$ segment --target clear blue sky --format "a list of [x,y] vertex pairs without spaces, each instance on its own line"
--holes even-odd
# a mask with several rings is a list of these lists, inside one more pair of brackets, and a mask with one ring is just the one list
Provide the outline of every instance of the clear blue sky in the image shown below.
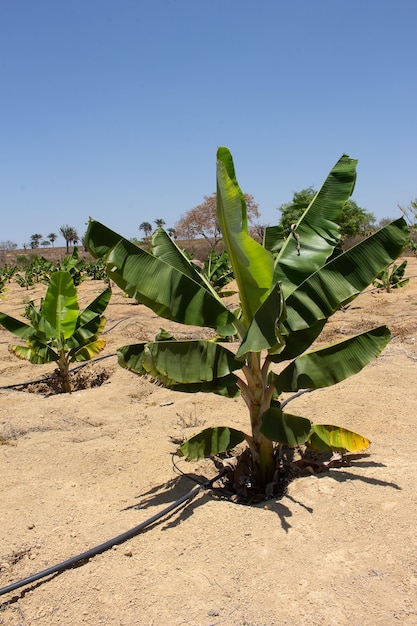
[[[293,192],[309,186],[319,187],[335,162],[344,152],[359,160],[357,185],[352,198],[378,218],[399,216],[397,203],[406,204],[417,196],[417,1],[411,0],[155,0],[0,0],[0,190],[1,222],[0,241],[28,242],[31,234],[58,232],[60,225],[70,224],[83,236],[89,215],[128,237],[140,236],[139,223],[163,217],[168,227],[215,190],[215,154],[219,144],[231,148],[240,186],[259,203],[262,223],[278,223],[277,206],[291,199]],[[61,236],[55,245],[65,243]]]

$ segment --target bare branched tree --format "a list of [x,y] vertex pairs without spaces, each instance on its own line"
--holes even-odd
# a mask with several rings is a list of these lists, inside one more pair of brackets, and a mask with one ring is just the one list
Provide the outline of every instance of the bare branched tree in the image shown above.
[[[216,205],[216,192],[209,196],[204,196],[204,202],[190,210],[175,224],[175,235],[181,239],[191,240],[203,237],[208,243],[210,247],[215,250],[222,238],[217,218]],[[245,194],[248,220],[249,222],[255,218],[259,218],[259,213],[258,206],[255,202],[253,196]]]

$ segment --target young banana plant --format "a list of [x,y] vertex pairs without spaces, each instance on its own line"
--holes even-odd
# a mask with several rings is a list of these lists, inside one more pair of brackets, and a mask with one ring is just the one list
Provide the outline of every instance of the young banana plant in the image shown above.
[[111,295],[110,288],[104,291],[81,312],[79,308],[76,288],[71,274],[66,271],[57,271],[51,275],[49,287],[38,311],[32,301],[28,308],[29,324],[0,312],[0,325],[24,341],[25,345],[10,345],[9,348],[17,357],[26,359],[35,364],[56,362],[62,379],[62,388],[64,392],[71,392],[69,368],[71,362],[90,360],[104,348],[106,341],[100,337],[107,319],[102,314],[109,302]]
[[[217,152],[217,218],[238,288],[240,304],[239,314],[230,311],[202,274],[197,271],[162,228],[154,233],[151,252],[145,252],[98,222],[91,219],[85,239],[91,253],[105,261],[110,279],[161,317],[185,324],[216,329],[220,337],[235,335],[239,343],[233,351],[219,342],[202,340],[180,341],[162,331],[153,341],[122,347],[117,351],[120,365],[140,375],[148,375],[170,389],[188,392],[213,392],[228,397],[242,396],[249,411],[249,429],[240,431],[224,425],[206,429],[182,443],[178,453],[190,459],[197,459],[227,450],[246,440],[250,450],[252,479],[258,489],[265,490],[277,470],[277,450],[280,444],[295,446],[303,444],[319,449],[354,451],[365,449],[370,443],[365,437],[343,428],[327,424],[315,425],[307,418],[286,412],[280,398],[284,392],[295,393],[333,385],[358,372],[380,353],[390,338],[389,328],[382,326],[359,334],[331,346],[308,351],[330,316],[353,299],[371,284],[377,274],[399,256],[407,242],[408,230],[403,218],[393,222],[345,253],[339,247],[340,237],[338,224],[343,206],[354,189],[357,162],[345,155],[339,159],[311,203],[285,239],[279,227],[267,228],[263,246],[249,236],[244,196],[237,182],[232,157],[228,149],[223,147]],[[287,363],[277,375],[272,365]]]

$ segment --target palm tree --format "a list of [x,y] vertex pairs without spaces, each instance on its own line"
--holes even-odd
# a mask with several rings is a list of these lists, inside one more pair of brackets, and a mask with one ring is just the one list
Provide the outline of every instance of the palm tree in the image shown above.
[[66,242],[66,253],[69,254],[69,247],[71,242],[78,242],[79,238],[76,229],[67,225],[62,225],[59,230],[61,234],[64,238]]
[[175,229],[171,227],[171,228],[168,229],[168,234],[171,238],[176,239],[177,237],[177,235]]
[[43,236],[42,234],[32,234],[30,238],[31,244],[31,248],[34,249],[34,248],[38,248],[41,240]]
[[164,219],[160,218],[154,220],[154,222],[158,228],[162,228],[166,223]]
[[54,243],[56,240],[58,236],[54,233],[50,233],[47,237],[47,239],[51,242],[52,246],[53,247],[54,247]]
[[148,222],[142,222],[139,227],[139,230],[143,230],[145,235],[145,239],[148,239],[152,231],[152,225]]

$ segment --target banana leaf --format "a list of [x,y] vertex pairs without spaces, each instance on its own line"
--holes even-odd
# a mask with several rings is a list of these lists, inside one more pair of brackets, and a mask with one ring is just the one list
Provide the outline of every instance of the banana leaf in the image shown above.
[[310,436],[312,424],[310,420],[306,418],[288,413],[282,411],[277,403],[273,403],[269,409],[262,415],[262,421],[261,432],[270,440],[294,447],[304,444]]
[[266,349],[276,352],[285,346],[285,342],[279,331],[279,324],[285,317],[285,305],[280,285],[278,283],[271,291],[268,297],[254,314],[247,332],[237,352],[236,357],[240,358],[250,351],[255,352],[259,352]]
[[285,345],[283,350],[274,354],[270,353],[269,356],[271,362],[282,362],[288,360],[293,359],[301,354],[310,347],[315,340],[320,334],[327,321],[324,319],[318,321],[310,327],[297,331],[292,332],[289,334],[285,334],[285,329],[281,326],[281,332]]
[[233,269],[233,273],[238,285],[243,316],[243,324],[247,329],[253,316],[268,295],[273,285],[272,279],[273,273],[273,259],[271,253],[249,236],[247,229],[247,222],[246,207],[243,195],[236,181],[231,154],[227,148],[219,148],[217,155],[217,217],[225,246]]
[[33,328],[24,322],[13,317],[7,314],[0,312],[0,325],[10,332],[22,339],[27,339],[33,332]]
[[18,358],[29,360],[32,364],[42,364],[56,361],[59,359],[59,355],[51,348],[43,343],[35,344],[31,342],[30,346],[10,345],[9,348]]
[[269,251],[274,253],[279,252],[284,245],[287,237],[287,233],[283,227],[279,225],[275,225],[266,227],[264,231],[264,237],[263,246]]
[[389,341],[391,335],[389,330],[385,325],[380,327],[361,333],[329,346],[310,352],[298,357],[285,368],[280,374],[274,375],[275,386],[278,393],[285,392],[293,392],[303,389],[317,389],[333,385],[359,372],[369,363],[378,356]]
[[[325,264],[340,241],[339,222],[343,206],[352,194],[356,178],[356,170],[357,160],[351,159],[347,155],[343,155],[332,169],[324,183],[296,224],[294,232],[289,235],[281,247],[274,266],[274,282],[281,281],[283,290],[286,297],[309,276]],[[266,237],[272,247],[271,237],[272,233],[268,233]]]
[[202,340],[180,341],[169,340],[129,345],[118,349],[118,359],[121,366],[143,375],[148,375],[178,384],[210,383],[227,376],[236,370],[241,369],[242,363],[235,358],[233,353],[217,343]]
[[107,288],[100,294],[80,313],[77,324],[77,327],[81,328],[85,324],[98,315],[100,316],[108,306],[112,293],[110,288]]
[[76,350],[72,350],[70,353],[71,357],[71,361],[81,362],[90,360],[98,354],[103,350],[106,344],[106,338],[101,338],[84,345],[80,348]]
[[86,242],[92,254],[102,254],[106,263],[109,277],[130,296],[134,297],[161,317],[186,324],[215,328],[234,323],[235,317],[212,291],[194,280],[177,267],[170,265],[161,259],[145,251],[108,229],[98,222],[90,221],[86,236]]
[[322,425],[312,424],[312,432],[305,444],[310,448],[319,451],[326,451],[331,450],[343,452],[359,452],[368,448],[370,444],[370,440],[359,434],[344,428],[331,425]]
[[66,346],[70,349],[78,349],[91,342],[96,340],[103,331],[106,323],[106,318],[103,316],[97,315],[92,318],[86,323],[76,329],[74,333],[66,342]]
[[152,240],[152,252],[154,256],[162,260],[172,267],[174,267],[194,281],[201,285],[212,292],[215,297],[216,293],[210,284],[205,278],[188,259],[182,251],[162,228],[158,228],[153,235]]
[[206,457],[213,456],[225,451],[232,449],[242,442],[247,436],[241,431],[226,427],[214,427],[206,429],[184,442],[177,450],[177,455],[186,457],[189,460],[199,460]]
[[401,218],[386,226],[344,253],[334,258],[299,285],[289,296],[286,301],[287,318],[283,325],[287,329],[287,333],[304,329],[310,327],[319,321],[326,319],[342,306],[349,302],[370,285],[380,271],[399,256],[407,243],[408,237],[408,228],[405,219]]
[[42,321],[46,321],[50,326],[47,330],[48,334],[53,333],[53,337],[59,338],[62,336],[66,339],[74,333],[76,326],[79,313],[79,308],[77,298],[77,291],[70,273],[65,271],[58,271],[51,274],[49,285],[42,306]]

